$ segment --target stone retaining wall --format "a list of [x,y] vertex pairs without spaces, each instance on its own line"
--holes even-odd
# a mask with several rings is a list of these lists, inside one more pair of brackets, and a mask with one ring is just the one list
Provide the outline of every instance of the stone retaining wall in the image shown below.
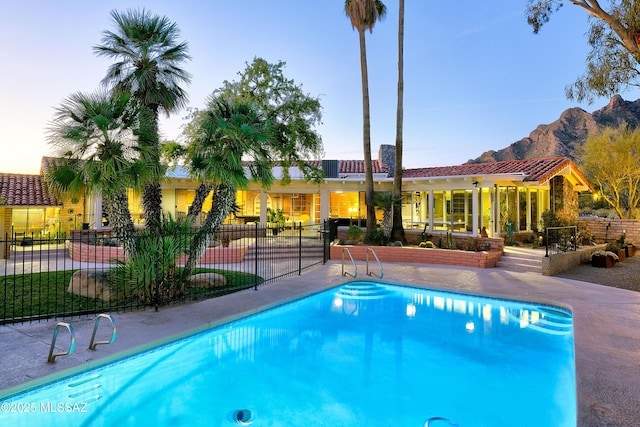
[[578,266],[584,263],[590,262],[591,254],[597,250],[605,248],[605,245],[598,245],[594,246],[587,246],[579,247],[577,251],[570,251],[554,254],[548,257],[542,257],[542,274],[544,275],[551,276]]

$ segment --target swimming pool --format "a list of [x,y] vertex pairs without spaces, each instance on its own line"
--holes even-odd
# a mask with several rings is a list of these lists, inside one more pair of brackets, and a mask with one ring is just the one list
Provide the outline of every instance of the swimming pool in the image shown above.
[[[126,426],[130,425],[287,426],[422,426],[432,418],[430,425],[491,426],[575,426],[577,418],[572,314],[567,310],[556,307],[369,282],[355,282],[291,302],[90,370],[0,400],[0,425],[25,426]],[[442,417],[452,422],[437,421]]]

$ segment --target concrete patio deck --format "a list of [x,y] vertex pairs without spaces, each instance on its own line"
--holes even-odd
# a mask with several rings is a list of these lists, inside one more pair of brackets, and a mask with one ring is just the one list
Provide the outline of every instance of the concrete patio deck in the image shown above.
[[[572,280],[527,273],[510,272],[498,268],[484,269],[418,264],[384,263],[384,281],[433,288],[570,306],[574,313],[579,426],[640,426],[640,293]],[[93,318],[72,319],[78,343],[74,355],[58,358],[52,366],[46,363],[55,322],[0,326],[0,354],[4,355],[0,375],[0,396],[27,387],[26,383],[72,368],[81,369],[86,363],[194,329],[207,327],[238,315],[340,284],[350,279],[341,276],[341,262],[330,262],[326,265],[312,268],[300,276],[294,276],[263,286],[257,291],[249,290],[209,300],[181,306],[162,307],[158,313],[152,310],[114,314],[118,329],[118,337],[114,344],[100,347],[94,352],[86,350],[93,327]],[[59,337],[60,350],[67,345],[63,330]],[[358,263],[361,278],[378,280],[364,275],[364,263]]]

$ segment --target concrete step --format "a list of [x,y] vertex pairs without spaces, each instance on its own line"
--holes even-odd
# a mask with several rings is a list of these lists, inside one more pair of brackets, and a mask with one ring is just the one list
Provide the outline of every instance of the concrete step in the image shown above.
[[545,254],[543,252],[539,251],[534,252],[516,248],[509,247],[505,247],[504,252],[496,267],[512,271],[542,273],[542,258]]
[[542,273],[542,269],[541,262],[539,266],[525,263],[521,263],[516,260],[511,260],[503,258],[496,263],[496,267],[506,270],[512,271],[523,272],[527,272]]

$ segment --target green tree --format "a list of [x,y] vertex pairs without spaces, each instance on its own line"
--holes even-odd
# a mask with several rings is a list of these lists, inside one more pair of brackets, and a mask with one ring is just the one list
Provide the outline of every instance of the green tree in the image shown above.
[[256,180],[266,187],[270,186],[274,180],[272,172],[274,162],[271,149],[277,142],[271,121],[267,119],[248,102],[222,96],[209,98],[208,108],[195,117],[196,122],[193,127],[197,132],[192,133],[187,148],[187,166],[194,177],[213,189],[212,205],[203,224],[193,237],[184,271],[185,277],[189,276],[193,268],[224,220],[234,210],[236,198],[236,188],[247,188],[250,179]]
[[298,166],[306,176],[312,179],[318,177],[318,171],[307,164],[305,160],[318,158],[322,153],[322,140],[316,129],[321,122],[321,106],[319,98],[304,92],[301,85],[296,84],[293,79],[289,79],[283,74],[286,63],[282,61],[272,64],[261,58],[254,58],[239,75],[239,80],[230,82],[225,80],[221,88],[213,92],[212,96],[217,97],[223,96],[230,99],[251,103],[262,116],[271,122],[275,144],[269,148],[275,158],[284,169],[284,184],[289,182],[288,168],[294,165]]
[[581,167],[587,178],[601,191],[601,195],[614,210],[620,218],[638,219],[638,206],[640,202],[640,129],[632,130],[624,126],[622,129],[606,128],[589,136],[581,154]]
[[406,242],[404,230],[402,223],[402,202],[401,204],[402,190],[403,162],[403,104],[404,82],[403,73],[404,29],[404,0],[399,0],[398,44],[398,73],[397,96],[396,138],[395,147],[394,182],[394,193],[399,200],[393,204],[392,228],[390,237],[392,241],[397,241]]
[[160,183],[164,170],[160,162],[160,150],[158,126],[158,115],[161,110],[168,115],[182,108],[187,103],[187,95],[181,85],[190,83],[191,76],[180,66],[189,59],[187,42],[178,42],[180,32],[176,24],[165,17],[158,16],[144,9],[129,9],[124,12],[112,11],[111,15],[115,26],[115,31],[104,31],[100,45],[94,46],[94,52],[98,55],[117,60],[108,70],[102,83],[112,86],[115,93],[130,93],[139,107],[138,143],[142,157],[151,173],[152,178],[145,184],[142,197],[145,220],[148,228],[158,231],[162,218],[162,199]]
[[[610,97],[618,93],[627,86],[640,86],[640,74],[637,67],[640,62],[640,2],[633,0],[623,0],[611,1],[607,11],[597,0],[569,0],[572,4],[581,8],[590,16],[590,28],[588,32],[588,40],[591,50],[587,57],[586,72],[571,85],[566,88],[567,97],[571,99],[592,101],[596,95]],[[559,10],[566,1],[560,0],[527,0],[527,19],[536,34],[550,19],[551,15]]]
[[[294,80],[286,78],[284,74],[285,62],[281,61],[272,64],[261,58],[254,58],[239,75],[238,81],[224,81],[222,87],[212,92],[211,99],[224,98],[231,102],[250,103],[262,117],[271,122],[273,143],[267,148],[272,159],[284,168],[282,183],[286,184],[289,180],[288,170],[291,165],[297,165],[308,179],[316,180],[321,178],[321,171],[309,165],[305,160],[320,156],[322,152],[322,140],[315,128],[321,121],[321,105],[319,99],[304,92],[301,85],[296,84]],[[213,188],[203,181],[198,188],[188,215],[197,218],[200,214],[204,200]],[[201,131],[201,112],[193,110],[190,116],[190,122],[185,126],[184,135],[187,141],[197,140]]]
[[386,14],[386,7],[380,0],[346,0],[344,9],[346,14],[350,19],[353,28],[357,30],[359,37],[361,70],[362,90],[363,112],[363,140],[365,183],[365,202],[367,206],[366,235],[370,235],[376,228],[375,207],[373,202],[374,190],[371,152],[370,123],[370,114],[367,59],[366,53],[365,30],[371,32],[376,23],[384,18]]
[[45,177],[49,185],[57,192],[81,193],[85,191],[102,193],[104,205],[109,217],[111,227],[117,237],[122,239],[123,245],[128,253],[133,252],[135,245],[135,232],[128,206],[126,187],[137,187],[140,178],[144,176],[145,168],[140,160],[134,141],[133,133],[137,123],[137,110],[130,105],[130,95],[123,93],[111,95],[103,91],[92,94],[75,93],[64,100],[58,108],[49,129],[48,143],[56,149],[59,156],[51,169],[47,171]]

